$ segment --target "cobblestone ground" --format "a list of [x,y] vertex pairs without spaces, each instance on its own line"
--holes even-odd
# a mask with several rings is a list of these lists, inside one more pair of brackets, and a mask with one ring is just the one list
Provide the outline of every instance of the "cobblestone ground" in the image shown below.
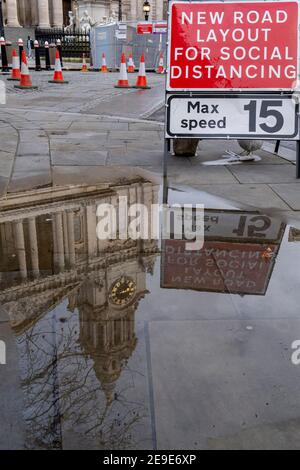
[[[9,193],[69,182],[88,183],[92,178],[109,179],[116,174],[115,167],[121,168],[118,173],[120,177],[125,177],[128,171],[150,171],[162,176],[164,126],[163,122],[163,109],[165,77],[154,74],[147,76],[152,90],[120,89],[114,87],[118,78],[118,73],[103,74],[94,72],[85,74],[78,72],[65,72],[66,85],[49,85],[48,80],[52,78],[52,72],[32,72],[33,83],[39,87],[37,91],[21,91],[14,88],[13,82],[7,82],[5,77],[1,77],[5,84],[7,93],[6,105],[1,105],[0,130],[0,193],[3,198]],[[207,166],[203,164],[222,159],[225,150],[241,151],[235,142],[205,141],[200,143],[197,157],[191,158],[169,157],[168,172],[171,183],[190,185],[215,195],[257,208],[270,208],[283,211],[300,211],[300,200],[299,181],[295,179],[294,151],[282,146],[280,156],[273,155],[274,144],[268,144],[265,151],[259,152],[261,162],[230,166]],[[129,76],[130,84],[135,84],[136,73]]]

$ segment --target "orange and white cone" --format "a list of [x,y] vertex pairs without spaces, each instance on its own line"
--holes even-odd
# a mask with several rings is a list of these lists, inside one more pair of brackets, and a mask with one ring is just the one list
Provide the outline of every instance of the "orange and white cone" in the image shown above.
[[83,55],[83,60],[81,72],[85,72],[84,73],[88,72],[88,66],[87,68],[86,57],[84,53]]
[[157,74],[164,74],[165,72],[164,63],[163,54],[161,51],[160,55],[159,64],[157,71]]
[[19,57],[18,57],[16,49],[13,49],[12,54],[12,68],[11,75],[8,79],[8,80],[13,81],[20,81],[21,77],[21,75],[19,65]]
[[134,73],[135,71],[135,66],[133,61],[133,57],[132,54],[130,54],[128,64],[128,73]]
[[56,54],[55,67],[54,75],[52,80],[49,80],[49,83],[53,83],[64,84],[70,83],[68,81],[64,80],[62,70],[61,64],[60,55],[58,50],[56,50]]
[[142,54],[140,61],[139,73],[137,79],[136,84],[134,88],[146,89],[150,89],[151,87],[148,86],[146,74],[145,61],[144,54]]
[[116,86],[115,84],[115,88],[131,88],[129,85],[127,72],[126,63],[126,58],[124,53],[122,53],[121,61],[119,78],[117,84]]
[[21,71],[20,84],[16,85],[15,84],[15,88],[22,89],[35,89],[39,88],[37,86],[33,86],[32,83],[31,77],[29,73],[28,65],[27,62],[26,53],[23,49],[22,53],[21,62]]
[[102,55],[102,61],[101,72],[103,73],[107,73],[108,71],[106,60],[106,56],[104,52]]

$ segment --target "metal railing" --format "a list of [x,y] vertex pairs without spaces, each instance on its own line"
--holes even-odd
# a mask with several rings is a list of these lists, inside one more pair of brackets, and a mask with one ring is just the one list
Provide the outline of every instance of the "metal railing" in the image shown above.
[[68,58],[81,58],[84,53],[86,57],[90,57],[90,34],[75,29],[71,32],[67,32],[63,29],[57,28],[51,28],[47,29],[41,28],[36,28],[35,33],[35,37],[39,42],[42,49],[46,40],[51,44],[56,43],[59,38],[61,40],[62,50],[63,57]]

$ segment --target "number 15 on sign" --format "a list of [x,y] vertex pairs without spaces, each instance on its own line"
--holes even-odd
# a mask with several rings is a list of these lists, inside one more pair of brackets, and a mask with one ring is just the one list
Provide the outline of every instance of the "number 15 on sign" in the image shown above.
[[183,136],[206,138],[226,137],[239,138],[296,139],[298,135],[298,126],[297,119],[298,107],[297,100],[291,95],[274,95],[269,94],[263,95],[219,95],[212,96],[196,94],[191,97],[187,95],[171,95],[167,102],[168,123],[167,130],[167,137],[185,137]]

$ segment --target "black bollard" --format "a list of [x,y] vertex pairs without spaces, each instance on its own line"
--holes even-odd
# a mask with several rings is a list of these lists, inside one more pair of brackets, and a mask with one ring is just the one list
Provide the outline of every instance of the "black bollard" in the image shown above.
[[44,45],[45,49],[45,68],[47,71],[51,70],[50,56],[49,45],[49,44],[46,40]]
[[58,51],[59,51],[60,59],[61,63],[61,67],[63,67],[62,51],[62,49],[61,40],[59,39],[58,38],[56,46]]
[[22,39],[20,38],[18,41],[19,53],[20,69],[21,71],[21,64],[22,66],[21,62],[22,54],[24,48],[24,44]]
[[1,49],[2,67],[2,73],[9,73],[8,61],[6,47],[6,42],[3,36],[0,39]]
[[34,41],[35,57],[35,70],[37,71],[41,71],[42,69],[41,67],[40,52],[39,42],[36,40]]

